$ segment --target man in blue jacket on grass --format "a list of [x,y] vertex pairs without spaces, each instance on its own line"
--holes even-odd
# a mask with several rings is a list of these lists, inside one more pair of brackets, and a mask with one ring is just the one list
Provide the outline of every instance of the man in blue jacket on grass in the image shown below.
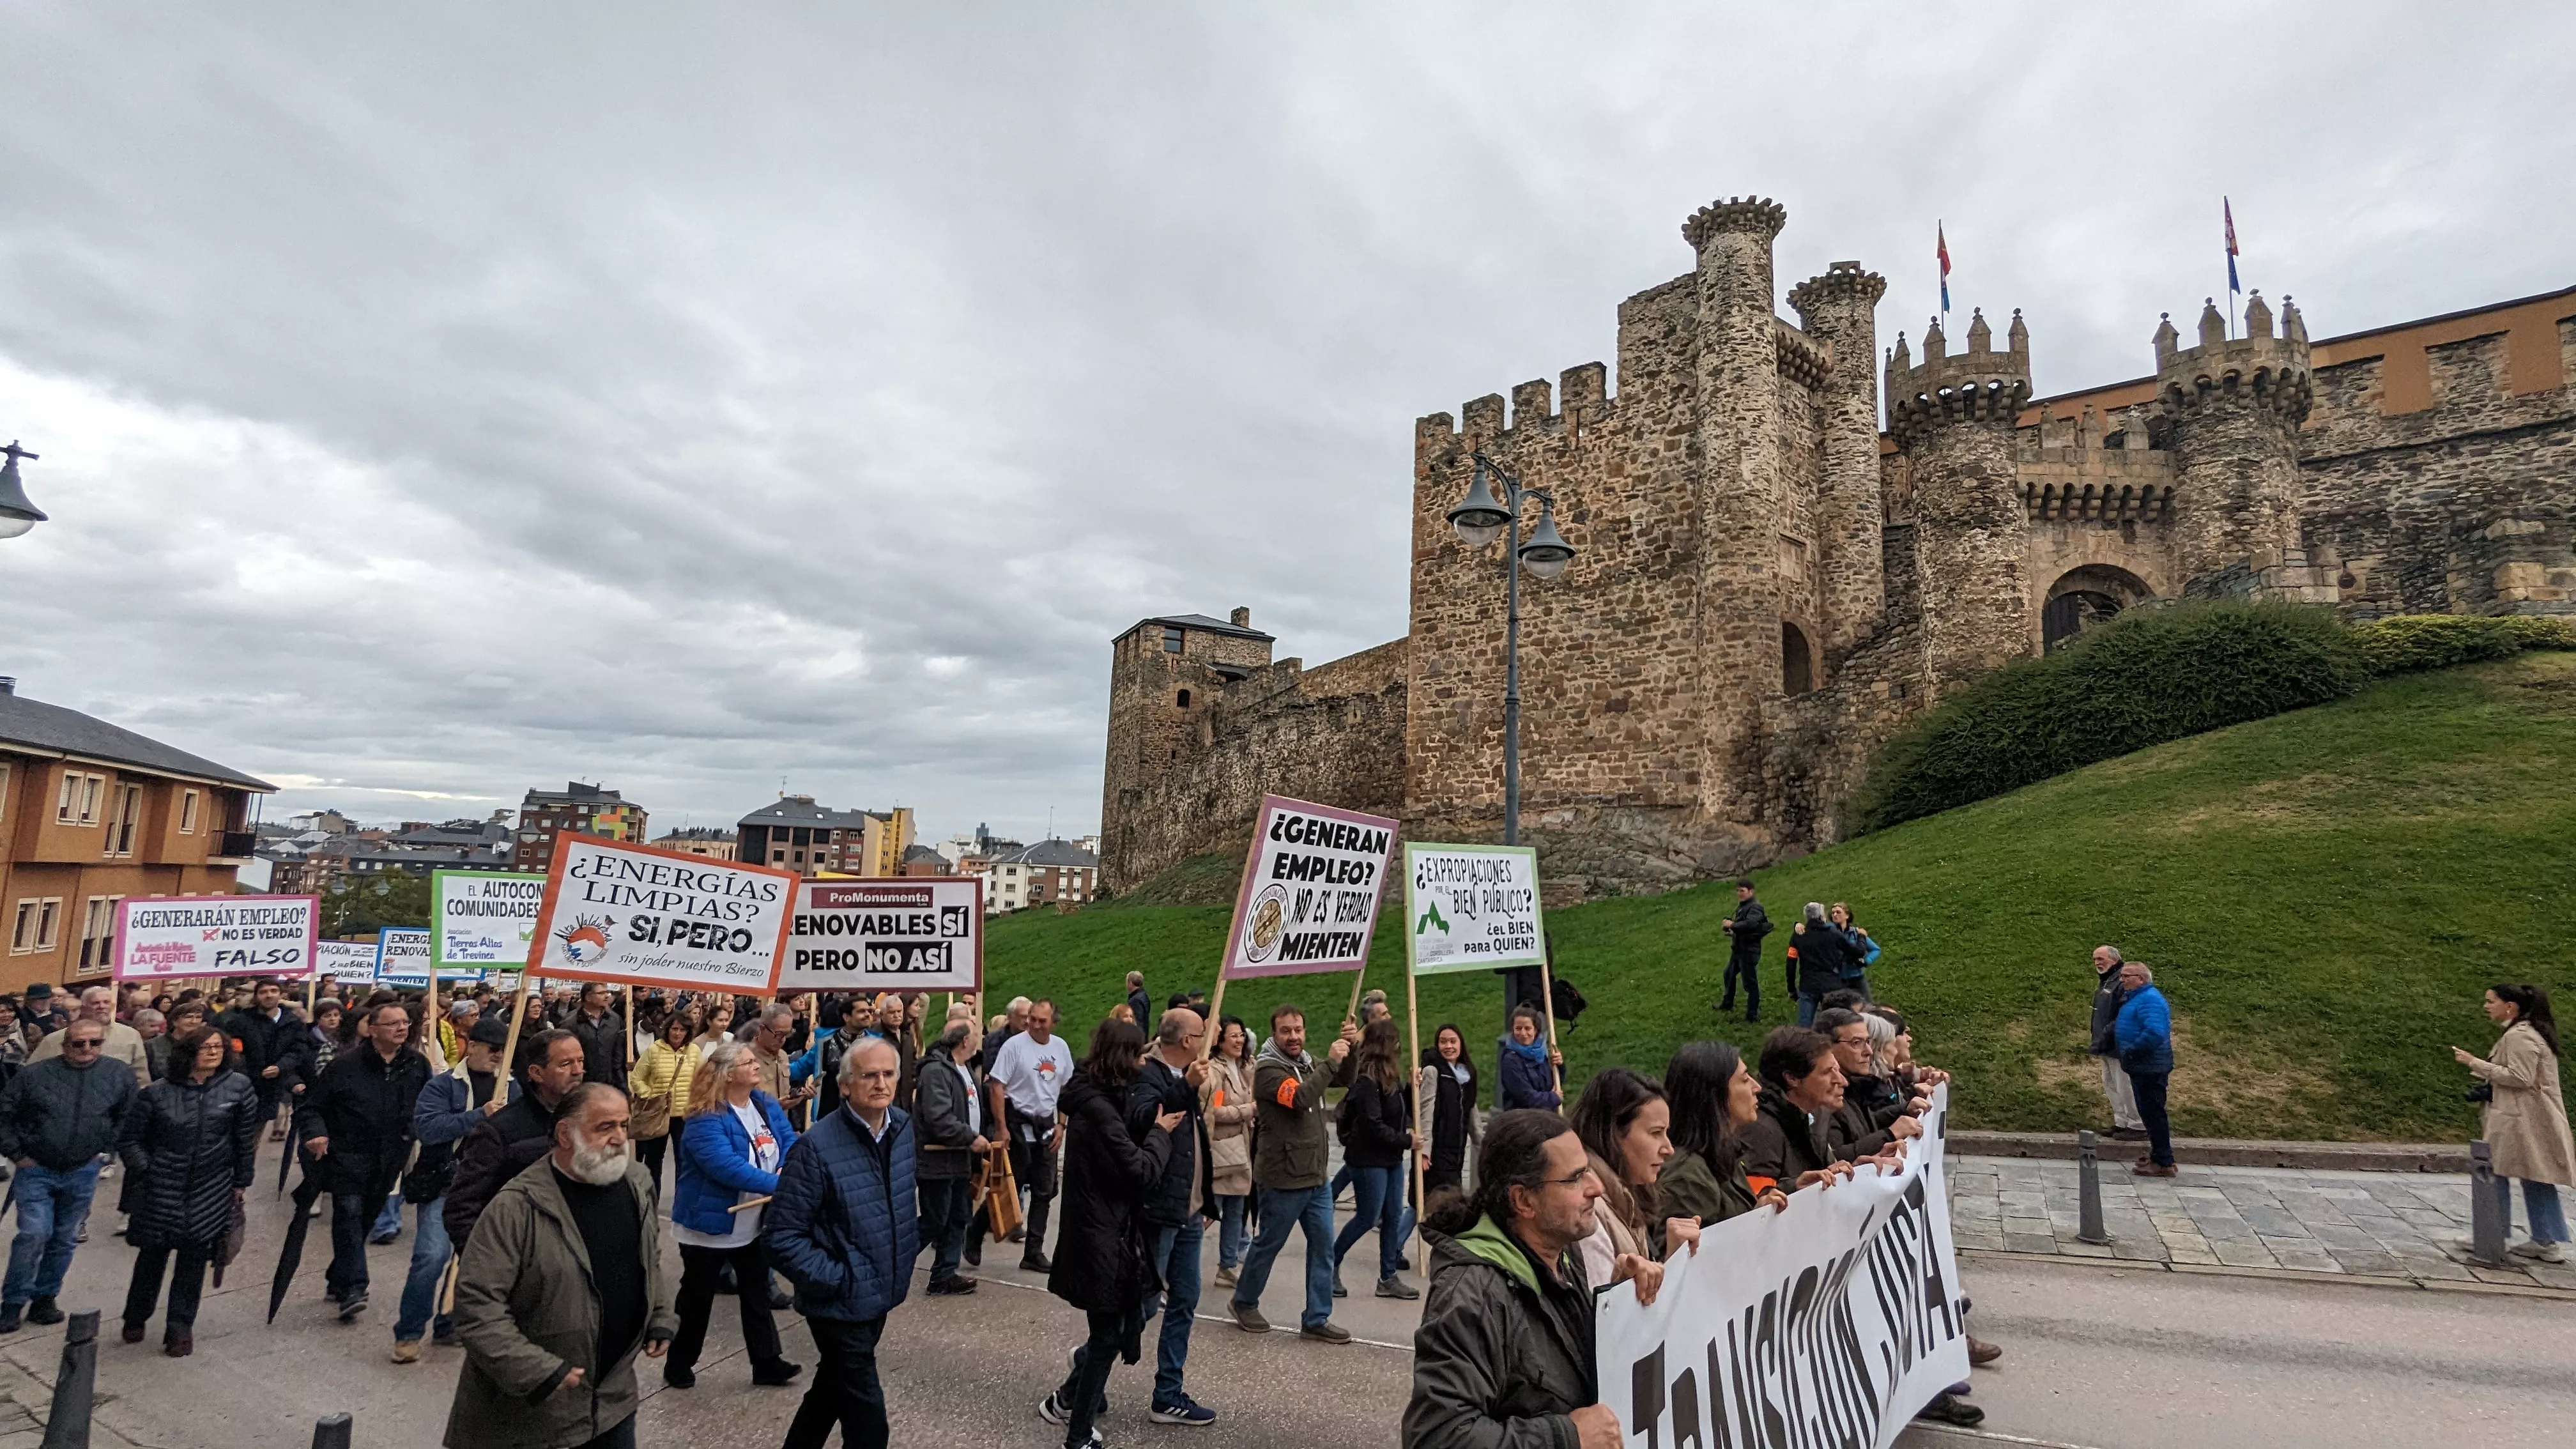
[[887,1449],[891,1433],[875,1355],[890,1310],[904,1300],[920,1245],[914,1177],[915,1147],[909,1115],[892,1105],[902,1066],[894,1046],[880,1037],[861,1038],[841,1060],[842,1105],[795,1142],[783,1163],[763,1231],[772,1260],[795,1286],[795,1307],[804,1317],[823,1361],[785,1437],[785,1449],[820,1449],[837,1421],[845,1449]]
[[2177,1174],[2167,1111],[2167,1091],[2173,1060],[2170,1008],[2145,964],[2131,960],[2121,965],[2122,998],[2114,1024],[2114,1036],[2120,1062],[2129,1079],[2150,1143],[2150,1155],[2135,1165],[2136,1175],[2169,1178]]

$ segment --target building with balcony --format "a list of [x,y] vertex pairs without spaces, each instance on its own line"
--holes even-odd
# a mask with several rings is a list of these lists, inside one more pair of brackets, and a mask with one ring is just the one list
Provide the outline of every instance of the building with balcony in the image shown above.
[[961,866],[961,872],[985,877],[984,905],[987,915],[1044,905],[1064,904],[1077,906],[1097,898],[1099,862],[1096,852],[1086,850],[1058,837],[986,857],[968,856]]
[[787,869],[809,876],[826,871],[865,877],[901,876],[906,855],[915,842],[912,810],[898,806],[886,811],[842,810],[820,806],[812,795],[783,795],[776,803],[742,816],[737,828],[737,860]]
[[19,696],[12,680],[0,676],[0,908],[8,935],[4,981],[13,989],[39,981],[68,984],[108,978],[117,902],[131,896],[231,894],[258,841],[249,822],[249,798],[277,788],[262,780],[82,713]]
[[673,831],[651,841],[653,847],[671,852],[729,861],[736,858],[737,840],[735,831],[713,827],[691,827]]
[[590,835],[637,845],[646,841],[646,810],[622,799],[620,792],[578,782],[569,782],[562,791],[529,790],[524,798],[512,847],[512,869],[525,872],[546,872],[552,860],[556,836],[566,832]]

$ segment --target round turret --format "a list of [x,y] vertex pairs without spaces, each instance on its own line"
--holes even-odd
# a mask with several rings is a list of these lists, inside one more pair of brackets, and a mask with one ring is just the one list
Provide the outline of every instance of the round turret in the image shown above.
[[2027,330],[2016,309],[2006,351],[1998,352],[1991,348],[1991,330],[1979,311],[1972,316],[1967,351],[1952,357],[1936,317],[1923,337],[1923,362],[1908,367],[1902,343],[1888,364],[1885,386],[1890,431],[1900,448],[1910,450],[1933,428],[1960,423],[1996,425],[2010,431],[2031,394]]

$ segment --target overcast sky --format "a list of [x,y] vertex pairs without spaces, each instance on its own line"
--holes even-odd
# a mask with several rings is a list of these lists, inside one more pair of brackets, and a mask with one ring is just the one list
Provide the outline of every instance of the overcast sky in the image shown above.
[[86,710],[280,783],[269,817],[329,804],[373,820],[478,814],[575,777],[622,789],[662,826],[728,823],[787,788],[844,807],[916,806],[923,836],[1096,827],[1110,638],[1142,616],[1240,606],[1312,664],[1404,632],[1411,419],[1612,353],[1616,302],[1689,268],[1678,224],[1711,198],[1757,192],[1782,201],[1781,290],[1845,257],[1887,274],[1881,346],[1933,309],[1933,227],[1947,224],[1956,308],[2025,309],[2043,393],[2143,374],[2158,311],[2186,320],[2223,281],[2218,198],[2233,197],[2248,286],[2295,294],[2320,337],[2576,283],[2576,129],[2566,107],[2576,10],[2561,6],[1872,7],[1223,5],[147,5],[13,0],[0,19],[0,429],[43,455],[24,478],[53,521],[0,547],[0,666],[30,696]]

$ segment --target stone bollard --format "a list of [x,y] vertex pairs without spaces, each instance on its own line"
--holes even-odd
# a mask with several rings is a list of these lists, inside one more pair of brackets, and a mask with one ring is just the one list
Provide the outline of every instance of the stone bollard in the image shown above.
[[340,1412],[317,1419],[312,1440],[312,1449],[351,1449],[353,1426],[352,1414]]
[[2091,1130],[2081,1130],[2077,1133],[2079,1172],[2079,1240],[2087,1244],[2104,1245],[2111,1241],[2104,1224],[2096,1136]]
[[97,1341],[101,1312],[91,1308],[70,1315],[59,1366],[41,1449],[87,1449],[90,1439],[94,1401]]
[[2492,1149],[2483,1139],[2471,1142],[2471,1215],[2470,1254],[2471,1260],[2494,1269],[2510,1266],[2507,1250],[2511,1219],[2510,1181],[2495,1176],[2492,1165]]

